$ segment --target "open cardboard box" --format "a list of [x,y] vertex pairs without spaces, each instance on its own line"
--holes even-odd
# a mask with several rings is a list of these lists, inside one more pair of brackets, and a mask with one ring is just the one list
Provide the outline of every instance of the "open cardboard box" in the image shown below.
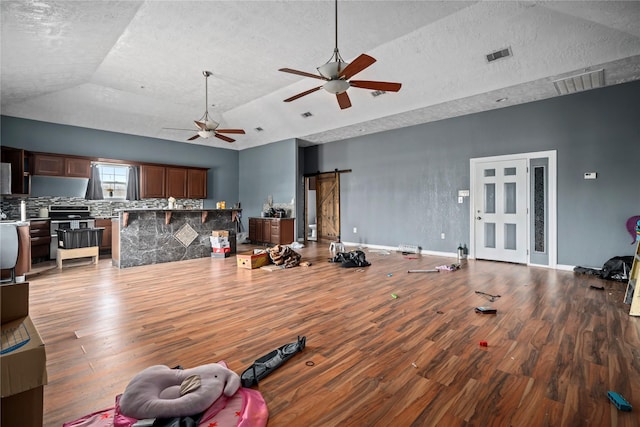
[[47,383],[46,360],[45,345],[36,328],[28,314],[28,302],[29,286],[27,281],[22,283],[0,285],[0,293],[2,348],[4,354],[0,354],[0,366],[1,384],[0,388],[1,406],[1,425],[6,426],[42,427],[43,423],[43,388]]

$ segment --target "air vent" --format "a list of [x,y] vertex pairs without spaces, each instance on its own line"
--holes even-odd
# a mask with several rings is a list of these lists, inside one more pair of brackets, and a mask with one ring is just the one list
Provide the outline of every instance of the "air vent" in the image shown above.
[[504,48],[506,49],[499,50],[486,55],[487,60],[488,62],[492,62],[499,59],[511,56],[511,52],[510,48]]
[[574,93],[605,86],[604,75],[604,69],[598,70],[581,74],[563,79],[557,80],[553,82],[556,89],[559,95],[571,94]]
[[301,115],[303,118],[307,118],[312,116],[312,113],[310,112],[304,112],[306,113],[302,113]]
[[256,126],[255,131],[260,132],[264,130],[262,127],[257,127]]
[[371,92],[371,94],[373,97],[377,97],[386,93],[386,91],[378,90],[374,90],[376,91]]

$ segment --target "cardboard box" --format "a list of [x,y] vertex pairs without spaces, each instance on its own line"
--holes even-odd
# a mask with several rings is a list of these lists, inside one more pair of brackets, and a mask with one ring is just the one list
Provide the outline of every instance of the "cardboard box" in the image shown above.
[[212,233],[212,237],[229,237],[229,231],[227,230],[213,230]]
[[210,237],[210,240],[212,248],[230,248],[230,243],[228,238],[226,237]]
[[21,283],[12,283],[0,285],[0,299],[1,303],[0,308],[0,323],[3,325],[14,320],[22,318],[28,315],[29,297],[29,282],[23,282]]
[[3,399],[47,384],[46,359],[45,346],[31,318],[28,316],[2,325],[2,348],[15,348],[0,356],[0,372],[1,378],[0,395]]
[[0,425],[8,427],[14,426],[27,427],[43,427],[43,385],[24,392],[1,399],[1,421]]
[[265,252],[257,254],[251,251],[251,252],[240,253],[236,254],[238,268],[253,269],[259,268],[266,265],[270,263],[269,255]]
[[212,252],[215,253],[230,253],[231,250],[230,247],[218,248],[214,248],[216,247],[212,248]]

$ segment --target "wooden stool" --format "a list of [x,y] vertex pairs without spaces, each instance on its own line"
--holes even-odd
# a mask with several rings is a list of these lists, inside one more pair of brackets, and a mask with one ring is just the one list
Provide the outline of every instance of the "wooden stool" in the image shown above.
[[62,269],[62,261],[66,259],[71,259],[87,257],[92,257],[93,264],[98,264],[99,256],[99,246],[92,246],[94,247],[89,247],[69,249],[62,249],[58,248],[56,258],[56,262],[58,269]]

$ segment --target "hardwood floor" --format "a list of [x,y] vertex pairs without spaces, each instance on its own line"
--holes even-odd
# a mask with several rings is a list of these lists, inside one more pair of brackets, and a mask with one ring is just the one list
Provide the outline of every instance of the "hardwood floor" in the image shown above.
[[[45,426],[55,426],[112,405],[134,374],[153,364],[192,366],[223,360],[239,375],[257,358],[305,334],[308,347],[260,382],[259,388],[270,408],[269,426],[639,426],[640,399],[640,318],[628,316],[629,305],[623,304],[625,285],[571,272],[482,261],[469,261],[457,272],[407,274],[408,269],[429,269],[455,261],[450,258],[367,253],[371,266],[363,269],[344,269],[328,261],[328,245],[312,243],[298,251],[311,266],[275,271],[237,269],[235,258],[193,260],[119,270],[111,266],[109,259],[101,259],[96,267],[88,262],[46,271],[29,278],[32,317],[46,343],[49,383],[45,388]],[[607,390],[619,391],[634,407],[634,412],[620,412],[607,400]],[[497,315],[476,314],[473,307],[486,305],[499,309]],[[500,296],[494,303],[477,291]],[[604,291],[591,289],[589,285],[604,286]]]

